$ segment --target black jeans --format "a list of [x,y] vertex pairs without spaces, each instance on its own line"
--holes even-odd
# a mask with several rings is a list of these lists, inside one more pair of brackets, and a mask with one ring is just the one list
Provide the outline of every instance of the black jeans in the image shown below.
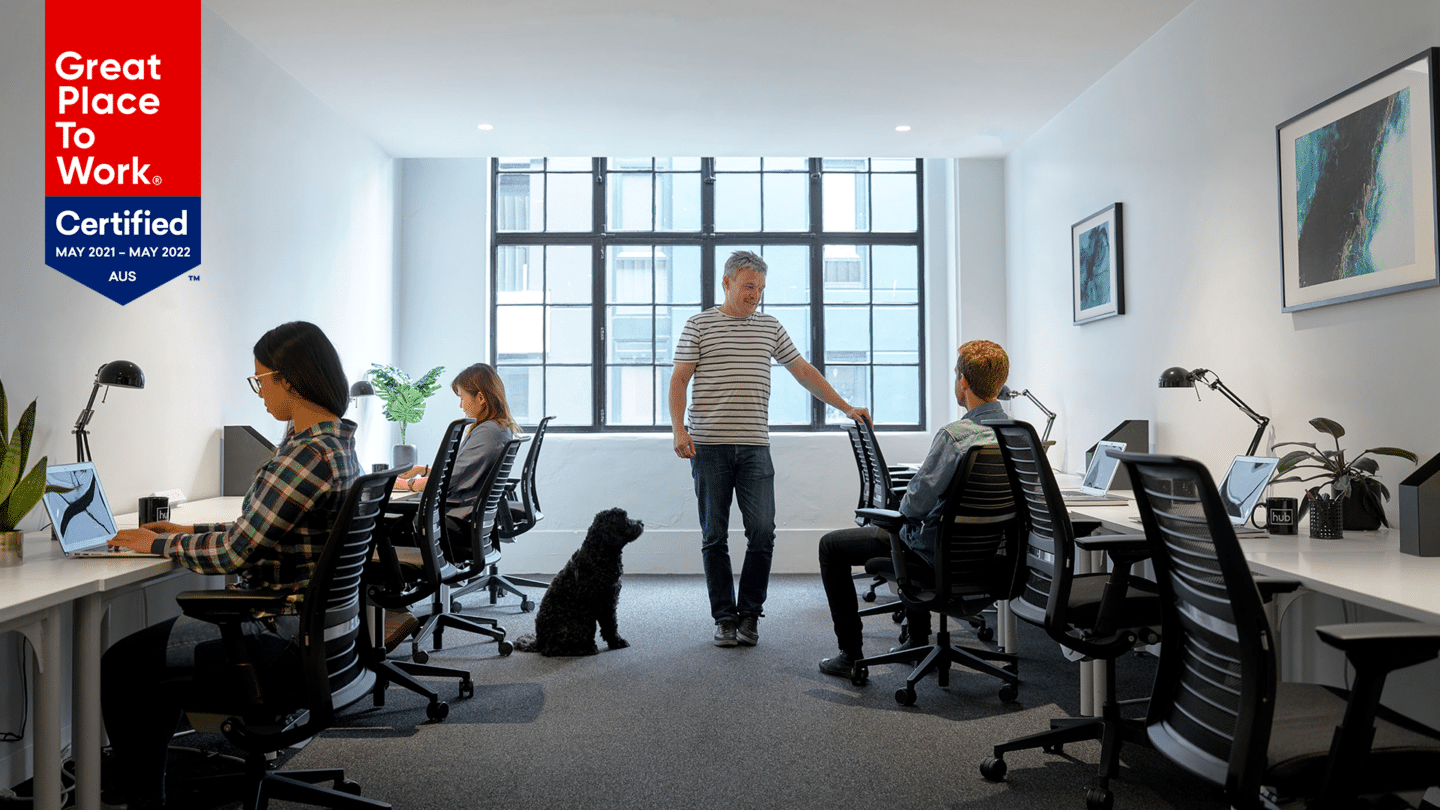
[[[851,568],[863,565],[872,558],[891,556],[890,535],[877,527],[858,527],[829,532],[820,539],[818,552],[821,577],[828,601],[839,649],[858,657],[862,648],[862,623],[858,613],[858,601]],[[918,639],[930,636],[930,615],[927,610],[914,608],[907,604],[905,608],[910,638]],[[926,565],[917,554],[907,558],[916,565]]]

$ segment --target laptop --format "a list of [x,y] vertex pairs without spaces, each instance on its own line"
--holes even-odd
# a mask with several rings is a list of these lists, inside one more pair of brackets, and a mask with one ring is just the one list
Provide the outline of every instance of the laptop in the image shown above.
[[67,558],[83,558],[128,556],[137,557],[158,557],[162,555],[112,548],[106,544],[117,534],[115,521],[92,461],[48,466],[46,472],[47,485],[66,488],[66,492],[45,492],[42,499],[51,522],[52,531]]
[[1093,505],[1108,504],[1119,505],[1127,503],[1129,499],[1122,496],[1108,494],[1108,489],[1119,467],[1119,462],[1112,453],[1125,451],[1126,446],[1125,442],[1109,441],[1099,441],[1082,483],[1078,489],[1060,490],[1064,503],[1068,505]]
[[1249,524],[1252,512],[1270,481],[1280,459],[1270,457],[1236,456],[1218,489],[1229,519],[1237,534],[1262,534],[1266,532]]

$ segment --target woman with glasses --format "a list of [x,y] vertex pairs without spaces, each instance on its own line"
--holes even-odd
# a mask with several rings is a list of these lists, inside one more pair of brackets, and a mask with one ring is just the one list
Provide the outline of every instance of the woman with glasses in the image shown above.
[[[233,523],[183,525],[163,521],[120,532],[110,545],[166,555],[199,574],[235,574],[237,588],[301,593],[314,571],[330,528],[360,470],[354,451],[354,423],[341,418],[348,407],[348,383],[335,348],[317,325],[305,322],[290,322],[266,332],[253,347],[255,374],[247,379],[272,416],[290,427],[274,457],[262,465],[244,499],[240,516]],[[216,625],[182,616],[136,632],[112,645],[102,659],[102,712],[117,763],[122,799],[131,809],[163,806],[167,747],[181,717],[182,698],[194,698],[209,683],[220,683],[226,658]],[[256,660],[272,664],[258,674],[281,684],[298,680],[298,621],[293,615],[245,625],[246,640]]]

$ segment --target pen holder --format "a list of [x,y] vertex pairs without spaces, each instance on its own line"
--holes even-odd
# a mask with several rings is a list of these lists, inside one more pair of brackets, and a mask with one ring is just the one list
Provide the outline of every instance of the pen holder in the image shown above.
[[23,543],[24,533],[19,531],[5,531],[0,533],[0,567],[11,567],[21,565],[23,561]]
[[1326,539],[1343,539],[1344,498],[1322,496],[1311,500],[1309,534],[1311,538]]

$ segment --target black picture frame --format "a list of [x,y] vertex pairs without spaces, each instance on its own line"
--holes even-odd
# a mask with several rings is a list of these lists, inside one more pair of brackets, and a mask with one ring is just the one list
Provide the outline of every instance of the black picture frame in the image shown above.
[[1073,314],[1076,326],[1125,313],[1124,294],[1123,205],[1117,202],[1071,225]]
[[1276,126],[1282,271],[1282,312],[1292,312],[1440,285],[1440,265],[1437,261],[1436,146],[1436,58],[1440,49],[1430,48]]

